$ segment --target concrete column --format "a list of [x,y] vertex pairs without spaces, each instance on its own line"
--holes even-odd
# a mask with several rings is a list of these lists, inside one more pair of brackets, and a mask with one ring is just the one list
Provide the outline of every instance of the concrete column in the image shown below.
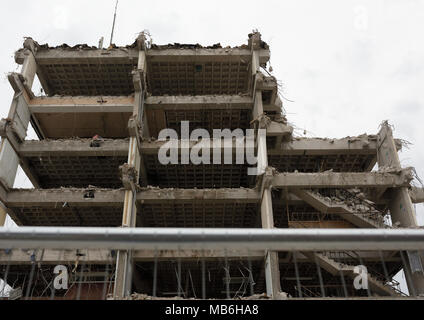
[[[278,252],[268,251],[265,256],[265,274],[267,295],[275,299],[281,291],[279,265]],[[271,187],[269,185],[264,187],[262,196],[261,205],[261,214],[262,228],[269,229],[274,228]],[[257,154],[258,164],[257,166],[258,170],[257,174],[264,174],[266,167],[268,167],[268,159],[266,139],[266,135],[258,134],[257,137]],[[257,90],[254,94],[254,98],[253,119],[257,119],[263,113],[262,92]],[[261,129],[259,125],[255,128]],[[253,55],[253,60],[255,60],[255,55]]]
[[[418,226],[414,209],[407,186],[406,187],[394,188],[388,191],[390,194],[390,200],[388,204],[391,217],[392,223],[404,228],[415,228]],[[378,152],[377,156],[379,168],[386,167],[401,169],[401,166],[394,139],[392,130],[387,121],[382,124],[382,127],[378,135]],[[407,279],[408,288],[411,295],[415,294],[417,295],[424,294],[424,273],[419,271],[412,272],[408,258],[406,253],[406,264],[408,264],[404,267],[410,270],[405,270],[405,275]]]
[[37,69],[37,66],[35,58],[33,54],[30,50],[26,50],[25,53],[25,59],[22,67],[22,71],[21,72],[25,80],[25,84],[29,90],[30,88],[31,90],[34,81]]
[[6,219],[7,215],[6,209],[0,202],[0,227],[3,227],[5,224]]
[[[114,299],[121,299],[131,294],[132,277],[133,267],[132,252],[122,250],[118,251],[117,258],[116,270],[114,288]],[[137,211],[135,197],[135,190],[125,190],[124,205],[122,223],[122,227],[129,227],[134,228],[136,224],[136,219]],[[135,137],[131,137],[130,140],[129,149],[128,164],[136,168],[139,167],[139,154],[137,146],[137,141]]]
[[[262,97],[262,92],[257,89],[257,75],[260,71],[259,57],[259,53],[261,38],[259,33],[253,33],[249,40],[249,45],[252,51],[251,73],[252,79],[252,94],[253,98],[252,119],[255,120],[260,120],[260,118],[264,113]],[[265,267],[266,289],[267,295],[275,299],[281,291],[278,252],[269,251],[265,253]],[[271,188],[269,185],[264,187],[261,202],[261,216],[262,228],[270,229],[274,227]],[[257,157],[258,161],[257,166],[257,175],[264,174],[265,170],[268,165],[268,159],[266,139],[266,135],[256,134]],[[254,130],[262,129],[259,121],[256,121],[253,125]]]
[[[13,188],[19,163],[19,156],[18,156],[9,140],[2,138],[0,146],[0,182],[5,189]],[[25,99],[20,92],[15,92],[9,112],[8,117],[12,122],[16,133],[21,140],[25,139],[27,133],[27,129],[30,121],[30,113]],[[25,80],[25,84],[27,89],[31,90],[37,67],[35,59],[32,52],[28,51],[26,56],[24,62],[21,72]],[[0,226],[4,225],[7,215],[6,210],[1,203],[0,212]],[[17,91],[19,89],[13,88]]]
[[[118,251],[114,289],[114,299],[121,299],[131,294],[133,267],[132,251]],[[136,217],[137,213],[136,200],[136,190],[134,186],[131,190],[126,190],[125,192],[122,227],[128,227],[132,228],[136,227]],[[139,175],[141,164],[141,155],[139,151],[137,136],[135,134],[130,137],[128,160],[127,162],[129,166],[134,168]],[[143,97],[144,93],[143,81],[135,83],[135,94],[133,114],[134,119],[143,121],[144,108],[143,107],[144,101]],[[146,69],[146,58],[144,50],[142,48],[139,53],[138,68],[143,76]],[[137,176],[135,183],[139,184],[139,177]]]
[[[265,265],[265,269],[266,285],[267,295],[275,299],[281,291],[279,264],[278,252],[270,252],[266,252]],[[261,212],[262,228],[270,229],[274,228],[271,188],[265,188],[263,192],[262,200],[261,205]]]
[[0,183],[2,183],[5,188],[13,188],[19,163],[19,158],[9,141],[6,139],[2,138],[0,148]]
[[[3,138],[0,147],[0,182],[7,188],[12,188],[14,183],[19,163],[19,158],[9,141]],[[8,115],[8,117],[12,122],[16,132],[20,139],[25,139],[27,130],[30,120],[30,113],[25,99],[20,92],[15,92]],[[32,53],[29,50],[28,53],[25,57],[24,63],[21,71],[28,89],[30,90],[36,73],[36,65],[34,57]],[[15,91],[20,89],[13,88],[15,89]]]

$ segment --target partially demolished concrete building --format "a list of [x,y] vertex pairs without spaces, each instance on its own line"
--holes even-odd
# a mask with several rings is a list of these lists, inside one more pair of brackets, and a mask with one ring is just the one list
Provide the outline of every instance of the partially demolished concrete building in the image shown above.
[[[9,215],[17,225],[24,226],[240,228],[417,228],[413,203],[424,202],[424,189],[412,187],[413,169],[401,167],[398,155],[403,143],[393,138],[391,127],[384,121],[377,134],[337,139],[296,137],[283,112],[277,80],[265,70],[271,54],[268,46],[255,31],[249,35],[247,46],[231,47],[171,44],[163,46],[151,44],[142,33],[133,45],[105,49],[83,45],[50,47],[28,38],[14,57],[23,70],[7,75],[14,92],[9,116],[1,121],[0,183],[1,223]],[[136,293],[159,297],[210,298],[241,297],[262,294],[275,299],[295,297],[402,296],[392,277],[404,268],[410,295],[424,294],[424,280],[421,257],[417,252],[251,252],[218,250],[205,252],[137,251],[82,250],[0,251],[0,275],[11,286],[28,293],[34,298],[85,298],[126,297]],[[257,157],[259,174],[248,175],[249,164],[238,163],[162,164],[158,157],[159,150],[169,141],[157,138],[162,129],[173,129],[179,133],[183,121],[189,121],[191,131],[202,128],[211,134],[214,129],[266,130],[266,137],[257,134],[253,148]],[[73,276],[83,284],[79,291],[51,290],[52,270],[58,264],[69,266]],[[369,290],[355,290],[353,282],[356,265],[366,265],[369,273]],[[18,165],[24,170],[35,189],[13,189]],[[198,142],[178,140],[176,148],[192,150]],[[36,76],[44,93],[37,97],[31,90]],[[217,147],[211,139],[210,148],[234,153],[235,145]],[[31,124],[40,140],[25,140]],[[32,284],[25,285],[32,269]]]

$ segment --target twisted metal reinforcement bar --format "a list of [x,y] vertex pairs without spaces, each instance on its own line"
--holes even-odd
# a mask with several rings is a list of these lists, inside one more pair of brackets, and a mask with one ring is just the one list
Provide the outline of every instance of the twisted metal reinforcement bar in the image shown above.
[[38,227],[23,227],[19,228],[0,228],[0,249],[77,249],[81,248],[94,249],[135,250],[149,249],[154,250],[179,250],[196,249],[201,250],[216,249],[237,250],[308,251],[343,250],[424,250],[424,229],[396,229],[392,230],[370,229],[352,229],[348,230],[328,229],[313,229],[301,230],[279,229],[211,229],[179,228],[124,228]]

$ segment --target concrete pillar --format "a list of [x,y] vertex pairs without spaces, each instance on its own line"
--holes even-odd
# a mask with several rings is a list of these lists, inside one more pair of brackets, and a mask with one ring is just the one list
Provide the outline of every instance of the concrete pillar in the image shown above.
[[[0,184],[6,189],[13,188],[19,164],[19,157],[8,139],[2,138],[0,146]],[[9,112],[8,117],[12,122],[16,133],[20,140],[24,140],[26,136],[30,120],[30,112],[26,101],[21,92],[15,92]],[[32,52],[28,51],[26,56],[24,62],[21,72],[25,80],[25,84],[27,89],[31,90],[32,85],[35,77],[37,67],[35,59]],[[0,210],[0,226],[4,225],[7,215],[6,210],[1,203]]]
[[[266,252],[265,265],[265,271],[266,285],[267,295],[275,299],[281,291],[279,264],[278,252],[273,252],[269,251],[271,252]],[[263,192],[262,200],[261,205],[261,212],[262,228],[270,229],[274,228],[271,188],[265,188]]]
[[[250,34],[249,45],[252,51],[251,73],[252,79],[252,93],[254,104],[252,110],[252,120],[260,120],[260,118],[264,113],[262,97],[262,92],[257,89],[257,75],[260,71],[259,57],[259,53],[261,38],[259,33]],[[281,291],[278,252],[274,252],[270,251],[265,253],[265,269],[266,289],[267,295],[275,299]],[[274,227],[271,188],[269,185],[264,187],[261,202],[261,216],[262,228],[270,229]],[[266,139],[266,135],[256,134],[257,157],[258,161],[257,166],[257,174],[259,175],[264,174],[265,170],[268,165],[268,159]],[[255,121],[253,124],[253,130],[262,129],[259,121]]]
[[29,90],[30,88],[31,90],[34,81],[37,69],[37,66],[35,58],[32,52],[26,49],[25,54],[26,56],[23,64],[21,72],[25,80],[25,84]]
[[[114,289],[114,299],[121,299],[131,294],[132,264],[132,253],[129,251],[122,251],[118,251],[117,258],[116,271]],[[122,227],[127,227],[134,228],[136,225],[136,219],[137,211],[135,199],[136,195],[135,189],[131,190],[126,190],[125,193],[123,214],[122,223]],[[130,140],[129,149],[128,164],[133,167],[139,172],[140,156],[138,150],[136,137],[131,137]]]
[[13,188],[19,163],[19,158],[9,141],[6,139],[2,138],[0,146],[0,183],[2,183],[5,188]]
[[0,202],[0,227],[3,227],[5,224],[6,219],[7,215],[6,209]]
[[[266,252],[265,259],[265,269],[266,287],[267,295],[275,299],[281,291],[279,265],[278,252],[273,252]],[[270,229],[274,228],[271,187],[269,185],[264,187],[262,196],[261,205],[261,216],[262,228]],[[257,175],[264,174],[266,167],[268,167],[268,159],[266,139],[266,135],[261,134],[257,134],[257,157],[258,161],[257,168]],[[258,119],[263,113],[262,91],[255,91],[256,86],[254,86],[254,103],[252,115],[253,119]],[[252,65],[259,70],[259,63],[254,61],[258,58],[253,51]],[[255,125],[255,129],[261,129],[260,125]],[[256,76],[256,71],[251,73]]]
[[[391,217],[392,223],[404,228],[415,228],[418,226],[414,209],[407,186],[399,188],[394,188],[388,191],[390,194],[390,200],[388,204]],[[382,124],[381,130],[378,135],[378,152],[377,156],[379,168],[386,167],[401,169],[401,165],[393,137],[393,133],[391,128],[387,121]],[[418,271],[412,272],[408,258],[408,254],[406,254],[405,262],[407,270],[405,270],[405,275],[407,279],[408,288],[411,296],[414,294],[419,295],[424,294],[424,275],[422,271]]]
[[[133,266],[132,251],[124,251],[118,251],[114,289],[114,299],[121,299],[131,294]],[[134,185],[132,190],[126,190],[125,193],[123,214],[122,223],[122,227],[128,227],[132,228],[136,227],[136,217],[137,213],[136,200],[136,190]],[[141,164],[141,156],[139,150],[137,137],[133,135],[130,138],[128,160],[127,162],[129,166],[134,168],[139,175]],[[141,81],[141,86],[135,85],[135,94],[133,114],[133,118],[139,120],[143,121],[143,108],[144,98],[143,100],[144,90],[143,85],[144,81]],[[140,50],[139,54],[138,67],[141,71],[143,76],[146,69],[146,58],[144,50]],[[137,175],[135,184],[139,184],[139,176]]]
[[[5,139],[2,139],[0,147],[0,182],[7,188],[13,188],[19,162],[19,158],[9,141]],[[8,117],[12,122],[17,134],[21,140],[25,139],[27,130],[30,120],[30,114],[28,106],[24,97],[20,92],[15,92],[8,115]],[[25,80],[28,89],[30,90],[36,73],[36,65],[34,57],[32,53],[29,51],[25,58],[21,72]]]

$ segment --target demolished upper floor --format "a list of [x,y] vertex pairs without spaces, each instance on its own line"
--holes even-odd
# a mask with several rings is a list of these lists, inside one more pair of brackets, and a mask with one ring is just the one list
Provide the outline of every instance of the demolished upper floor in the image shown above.
[[245,94],[249,92],[252,85],[251,73],[253,48],[259,52],[259,65],[265,67],[270,57],[269,46],[253,33],[249,35],[248,43],[237,47],[223,47],[219,44],[204,47],[198,44],[181,44],[157,45],[147,41],[143,32],[132,45],[120,47],[112,45],[108,49],[83,45],[70,46],[65,44],[53,47],[46,44],[42,45],[30,38],[26,38],[23,47],[16,52],[15,61],[19,64],[23,64],[26,55],[33,54],[37,64],[37,75],[45,93],[50,96],[59,95],[84,96],[107,95],[111,96],[131,95],[134,91],[132,72],[138,68],[140,51],[145,52],[147,70],[146,75],[147,89],[150,94],[155,96],[170,95],[226,95]]

